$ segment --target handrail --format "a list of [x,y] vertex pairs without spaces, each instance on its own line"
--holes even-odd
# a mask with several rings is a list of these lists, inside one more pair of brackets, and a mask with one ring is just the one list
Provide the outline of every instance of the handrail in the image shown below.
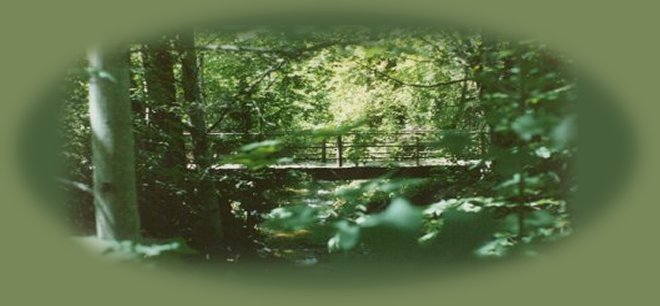
[[[226,136],[261,136],[266,137],[286,136],[283,145],[283,152],[295,160],[303,162],[320,162],[325,164],[332,160],[329,156],[334,155],[334,161],[338,167],[342,167],[347,160],[356,164],[374,161],[391,161],[414,160],[416,165],[421,165],[423,161],[438,158],[466,158],[469,152],[482,151],[485,145],[486,137],[478,137],[485,132],[477,131],[455,130],[417,130],[413,131],[385,132],[348,132],[337,135],[330,135],[305,145],[300,145],[301,142],[309,141],[307,137],[315,137],[309,131],[297,132],[274,132],[262,133],[250,132],[246,133],[236,132],[213,132],[208,134],[212,138],[226,138]],[[443,141],[447,135],[465,135],[470,144],[466,146],[464,156],[458,156],[443,146]],[[356,138],[357,136],[380,135],[368,140]]]
[[[442,130],[425,130],[403,131],[398,132],[380,131],[354,132],[345,132],[340,134],[345,135],[406,135],[425,134],[440,133],[438,134],[447,133],[464,133],[468,134],[473,133],[477,134],[479,133],[483,133],[483,131],[470,131],[455,129],[444,129]],[[290,136],[294,135],[305,136],[314,136],[315,130],[299,130],[295,131],[287,131],[265,132],[264,133],[258,132],[208,132],[207,135],[212,136],[225,136],[223,135],[231,136],[252,135],[275,136]],[[189,135],[189,133],[184,133],[184,135]]]

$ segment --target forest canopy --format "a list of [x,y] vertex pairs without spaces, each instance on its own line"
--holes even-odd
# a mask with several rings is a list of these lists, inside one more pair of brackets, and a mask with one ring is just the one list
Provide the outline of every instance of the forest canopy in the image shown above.
[[571,60],[534,40],[513,40],[488,34],[483,31],[429,28],[345,26],[327,27],[302,26],[280,27],[226,26],[188,29],[139,41],[92,49],[64,77],[60,116],[61,160],[64,170],[55,177],[67,195],[62,216],[73,227],[75,236],[92,236],[84,240],[139,261],[157,261],[163,257],[222,265],[272,261],[289,265],[324,267],[346,262],[414,261],[442,264],[537,254],[539,247],[568,236],[573,231],[572,203],[577,187],[571,163],[576,153],[576,79],[571,73]]

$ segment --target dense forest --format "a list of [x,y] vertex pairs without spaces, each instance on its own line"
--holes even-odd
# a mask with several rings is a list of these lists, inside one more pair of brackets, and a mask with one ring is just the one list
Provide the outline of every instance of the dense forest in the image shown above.
[[277,263],[287,266],[331,267],[340,263],[415,262],[449,263],[472,262],[538,254],[543,247],[569,235],[574,225],[571,205],[577,186],[571,162],[576,153],[576,87],[570,60],[536,41],[506,39],[477,30],[351,26],[323,27],[268,27],[226,26],[194,28],[138,41],[95,47],[69,69],[62,84],[63,107],[60,111],[61,159],[64,171],[56,178],[66,197],[63,217],[80,239],[131,260],[157,262],[161,259],[210,264]]

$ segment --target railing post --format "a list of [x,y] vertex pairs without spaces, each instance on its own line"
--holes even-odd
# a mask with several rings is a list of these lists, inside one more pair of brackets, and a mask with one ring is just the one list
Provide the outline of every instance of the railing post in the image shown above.
[[337,165],[338,167],[342,167],[343,165],[343,149],[342,136],[340,135],[338,136],[337,137]]
[[480,149],[480,152],[482,156],[482,159],[487,153],[487,135],[485,131],[479,131]]
[[416,135],[415,138],[415,153],[416,165],[419,166],[420,166],[420,143],[419,136]]
[[327,146],[326,141],[324,138],[321,144],[321,160],[323,164],[327,163]]

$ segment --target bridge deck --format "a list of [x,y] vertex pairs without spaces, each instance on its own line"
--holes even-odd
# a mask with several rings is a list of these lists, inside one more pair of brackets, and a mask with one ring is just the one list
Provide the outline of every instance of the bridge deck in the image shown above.
[[[323,163],[306,163],[296,164],[274,165],[268,167],[269,171],[277,172],[282,171],[300,171],[308,174],[315,179],[324,180],[342,180],[369,179],[379,177],[388,174],[397,177],[428,177],[435,171],[450,168],[459,168],[466,169],[478,162],[473,160],[469,161],[452,161],[445,159],[438,159],[436,160],[427,160],[422,164],[418,165],[414,162],[394,162],[386,164],[369,163],[360,165],[345,165],[340,167],[335,164]],[[245,166],[236,164],[226,164],[212,167],[218,173],[226,173],[248,171]]]

